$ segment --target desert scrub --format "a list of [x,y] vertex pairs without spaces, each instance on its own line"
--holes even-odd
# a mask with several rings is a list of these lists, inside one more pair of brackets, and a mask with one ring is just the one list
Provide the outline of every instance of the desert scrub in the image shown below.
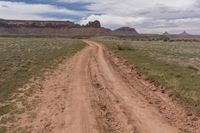
[[72,55],[82,48],[84,47],[84,43],[79,40],[75,39],[57,38],[0,38],[0,94],[0,102],[7,100],[9,96],[13,94],[13,92],[16,92],[18,87],[20,87],[27,82],[28,82],[31,77],[35,76],[39,76],[43,71],[43,70],[48,69],[53,67],[64,59]]
[[153,81],[158,84],[165,86],[173,91],[176,96],[180,97],[183,102],[192,109],[194,109],[199,112],[200,110],[200,51],[200,46],[198,42],[179,42],[173,41],[175,42],[151,41],[134,41],[128,40],[131,49],[124,49],[122,50],[118,48],[118,44],[126,44],[127,40],[123,40],[118,38],[112,39],[106,38],[94,39],[104,44],[109,48],[119,53],[131,63],[135,65],[138,71],[146,75],[148,79]]
[[12,111],[13,110],[13,106],[11,104],[9,105],[5,105],[0,107],[0,116],[8,113]]
[[132,46],[130,41],[120,41],[119,43],[118,41],[117,48],[117,49],[121,51],[126,50],[134,50],[133,46]]
[[0,127],[0,133],[6,133],[6,128],[4,127]]

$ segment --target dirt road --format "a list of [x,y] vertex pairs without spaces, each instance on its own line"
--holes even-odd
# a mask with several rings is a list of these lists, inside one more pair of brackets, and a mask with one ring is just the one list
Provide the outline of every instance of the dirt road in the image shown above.
[[43,83],[43,94],[41,102],[35,111],[36,115],[32,120],[28,119],[23,124],[31,125],[33,133],[112,133],[200,133],[200,122],[198,117],[193,114],[189,114],[171,98],[172,96],[166,91],[156,87],[152,84],[146,81],[139,76],[133,67],[119,57],[105,49],[103,46],[95,42],[85,40],[88,46],[58,68],[52,76]]

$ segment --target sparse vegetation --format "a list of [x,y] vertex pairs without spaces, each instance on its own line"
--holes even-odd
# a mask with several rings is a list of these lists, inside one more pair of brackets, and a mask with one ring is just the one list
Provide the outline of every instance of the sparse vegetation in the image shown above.
[[133,49],[132,44],[131,46],[129,41],[122,41],[124,42],[119,42],[119,44],[117,44],[117,49],[121,51],[126,50],[134,50],[134,47]]
[[6,128],[4,127],[0,127],[0,133],[5,133],[6,132]]
[[[186,104],[197,111],[200,111],[200,52],[200,44],[197,42],[181,42],[173,41],[175,42],[152,41],[130,41],[118,39],[113,39],[105,38],[107,39],[100,38],[102,39],[95,39],[103,43],[108,47],[113,50],[119,53],[124,57],[131,63],[132,63],[137,67],[138,71],[144,74],[151,80],[158,84],[165,86],[168,88],[173,90],[174,94],[181,98]],[[118,45],[118,44],[120,44],[120,50]],[[127,49],[127,47],[130,48],[132,49]]]
[[[1,53],[0,60],[0,133],[6,132],[7,128],[7,123],[13,123],[20,117],[16,116],[25,112],[30,111],[35,108],[40,101],[40,97],[32,95],[37,91],[40,91],[42,87],[38,82],[32,82],[33,78],[38,78],[42,79],[43,75],[46,70],[50,70],[63,60],[70,57],[79,50],[84,47],[84,43],[80,40],[75,39],[55,38],[0,38],[0,55]],[[29,85],[23,87],[27,82]],[[30,101],[29,97],[34,96]]]
[[5,105],[1,107],[0,108],[0,116],[8,113],[11,111],[12,111],[13,107],[10,105]]
[[4,100],[9,98],[9,97],[15,90],[26,82],[34,75],[39,75],[44,69],[45,68],[51,68],[54,66],[63,59],[67,57],[84,47],[83,43],[82,42],[78,40],[59,38],[60,39],[52,38],[53,39],[47,38],[0,38],[0,55],[1,53],[0,60],[0,96],[0,101]]

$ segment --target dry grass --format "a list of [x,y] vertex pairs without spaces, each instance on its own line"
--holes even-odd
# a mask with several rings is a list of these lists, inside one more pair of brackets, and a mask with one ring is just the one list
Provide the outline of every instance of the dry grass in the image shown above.
[[[105,39],[101,38],[96,40],[101,42],[111,49],[116,51],[124,57],[131,63],[135,64],[138,70],[148,76],[149,79],[157,83],[165,86],[170,89],[188,105],[188,106],[197,111],[200,111],[200,46],[199,42],[174,42],[152,41],[136,41],[117,39],[118,38],[111,39],[107,38]],[[120,49],[117,47],[120,43]]]
[[41,74],[44,69],[51,68],[65,58],[71,55],[80,49],[84,47],[84,44],[79,40],[68,39],[60,38],[59,39],[55,38],[4,38],[0,38],[0,55],[1,53],[0,60],[0,93],[0,101],[5,100],[5,98],[8,98],[11,93],[18,87],[19,87],[29,80],[33,75],[37,75]]
[[[7,123],[15,123],[16,119],[18,118],[18,114],[21,114],[27,111],[33,110],[40,100],[40,96],[33,98],[30,102],[29,97],[33,96],[34,93],[41,90],[41,86],[36,82],[32,82],[30,79],[36,78],[43,79],[43,75],[46,70],[50,70],[63,60],[68,58],[81,49],[86,45],[80,40],[75,39],[57,38],[0,38],[0,99],[0,133],[6,133]],[[16,106],[20,103],[21,107],[19,108]],[[30,86],[24,86],[28,82]]]

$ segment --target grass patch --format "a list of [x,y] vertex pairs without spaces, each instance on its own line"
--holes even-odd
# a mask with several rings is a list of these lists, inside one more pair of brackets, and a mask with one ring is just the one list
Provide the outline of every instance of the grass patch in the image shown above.
[[6,128],[4,127],[0,127],[0,133],[6,133]]
[[118,50],[123,51],[134,50],[133,46],[129,44],[131,43],[128,41],[122,41],[121,43],[120,41],[118,45],[117,43],[117,48]]
[[[42,87],[40,84],[30,81],[31,78],[42,79],[45,77],[43,75],[46,70],[53,70],[57,65],[59,63],[65,59],[68,58],[84,47],[86,45],[82,41],[77,39],[55,38],[0,38],[0,90],[0,133],[5,133],[7,129],[15,130],[16,127],[10,127],[9,125],[15,124],[18,119],[21,119],[18,115],[27,112],[25,111],[30,111],[36,107],[40,101],[40,97],[38,96],[31,100],[28,100],[28,98],[34,95],[36,91],[40,91]],[[27,132],[29,128],[25,127],[26,128],[20,128],[15,132]],[[28,82],[30,86],[25,86],[22,88],[21,87]],[[33,113],[30,117],[35,117]]]
[[84,47],[84,43],[79,40],[74,39],[58,38],[0,38],[0,63],[0,102],[2,102],[8,99],[13,93],[17,91],[16,88],[20,87],[27,82],[28,82],[31,77],[36,76],[42,76],[43,70],[53,68],[53,67],[64,59],[72,55],[82,48]]
[[10,105],[7,105],[0,107],[0,116],[8,113],[12,111],[13,109],[14,108]]
[[12,123],[16,122],[16,117],[13,115],[6,115],[8,116],[3,116],[0,121],[0,124],[7,124],[8,122],[12,122]]
[[[151,41],[152,42],[144,41],[136,41],[116,39],[111,39],[105,38],[107,39],[95,39],[99,41],[104,44],[109,48],[119,53],[131,63],[135,65],[139,72],[144,74],[151,80],[158,84],[165,86],[173,91],[177,96],[181,98],[184,103],[185,103],[193,109],[200,112],[200,77],[199,73],[200,63],[200,45],[196,42],[173,42]],[[121,45],[125,44],[123,50],[118,48],[119,43]],[[131,49],[126,49],[128,44]]]

